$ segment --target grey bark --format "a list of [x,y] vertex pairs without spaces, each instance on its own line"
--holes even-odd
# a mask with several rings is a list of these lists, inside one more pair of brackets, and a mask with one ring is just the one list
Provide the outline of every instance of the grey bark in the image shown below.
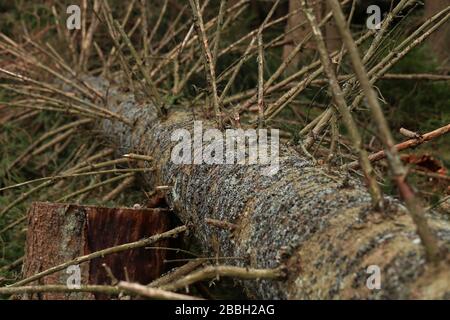
[[[193,119],[201,116],[172,107],[166,119],[158,120],[155,108],[150,105],[137,105],[132,95],[122,93],[113,85],[109,90],[108,108],[134,121],[134,128],[113,120],[102,120],[97,125],[117,148],[118,154],[133,152],[153,156],[156,161],[145,165],[156,167],[156,172],[145,175],[143,183],[150,187],[161,185],[172,186],[166,195],[167,202],[177,213],[181,220],[193,228],[193,232],[206,254],[237,257],[230,264],[260,268],[274,268],[283,263],[288,268],[287,277],[279,281],[258,280],[242,282],[249,294],[256,298],[285,299],[314,299],[376,298],[395,299],[422,298],[450,298],[450,271],[448,258],[438,267],[426,265],[424,251],[418,240],[415,227],[405,209],[398,201],[391,199],[388,211],[384,217],[372,211],[370,197],[362,181],[339,171],[329,172],[308,160],[288,146],[282,145],[280,151],[280,170],[273,176],[264,176],[262,165],[177,165],[170,161],[171,150],[177,142],[171,142],[171,134],[176,129],[184,128],[192,132]],[[430,225],[439,237],[441,245],[448,249],[450,241],[450,225],[448,219],[430,211],[428,215]],[[366,272],[368,265],[378,265],[381,271],[381,290],[369,290],[366,285],[369,276]],[[234,230],[220,229],[204,222],[207,217],[237,224]],[[99,90],[106,92],[109,84],[98,79],[92,79]],[[205,129],[215,125],[205,119],[202,124]],[[218,241],[218,246],[210,245]]]

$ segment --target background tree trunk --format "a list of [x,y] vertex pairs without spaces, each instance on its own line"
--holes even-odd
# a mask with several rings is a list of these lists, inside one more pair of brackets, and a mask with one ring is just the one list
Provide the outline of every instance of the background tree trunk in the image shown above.
[[[288,43],[283,48],[283,60],[287,58],[296,45],[302,41],[311,31],[307,20],[303,12],[299,11],[298,13],[291,15],[288,19],[285,30],[287,33],[285,39]],[[323,30],[328,50],[332,52],[340,48],[341,42],[333,18],[325,25],[324,30]],[[307,48],[297,55],[292,61],[289,67],[289,70],[295,70],[303,58],[314,53],[315,43],[312,38],[304,47]],[[313,7],[318,21],[321,21],[329,11],[325,0],[318,0]],[[289,0],[289,12],[293,12],[301,9],[300,1],[296,0]],[[303,25],[292,32],[288,32],[300,25]]]
[[[448,70],[450,70],[450,22],[448,22],[432,34],[428,41],[428,45],[431,47],[433,52],[439,60],[440,64]],[[426,0],[425,3],[425,19],[429,18],[440,11],[446,7],[450,5],[450,0]]]

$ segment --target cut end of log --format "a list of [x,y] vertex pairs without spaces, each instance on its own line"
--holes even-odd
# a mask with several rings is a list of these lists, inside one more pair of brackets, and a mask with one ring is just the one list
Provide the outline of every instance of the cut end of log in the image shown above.
[[[110,208],[91,206],[84,206],[72,204],[46,203],[37,202],[33,204],[28,213],[28,226],[26,248],[22,277],[26,278],[37,273],[78,257],[104,249],[139,240],[169,230],[171,224],[168,213],[164,210],[142,208],[138,209],[122,208]],[[164,261],[167,257],[168,251],[162,249],[148,250],[144,248],[138,248],[108,255],[101,258],[94,259],[80,265],[76,265],[46,276],[31,284],[50,285],[77,285],[77,276],[81,277],[79,285],[98,285],[111,284],[111,278],[103,264],[107,266],[117,280],[148,283],[157,278],[165,271]],[[26,299],[102,299],[107,297],[101,294],[77,293],[45,293],[37,295],[22,296]],[[166,240],[158,241],[154,246],[159,247],[170,247],[173,240]]]

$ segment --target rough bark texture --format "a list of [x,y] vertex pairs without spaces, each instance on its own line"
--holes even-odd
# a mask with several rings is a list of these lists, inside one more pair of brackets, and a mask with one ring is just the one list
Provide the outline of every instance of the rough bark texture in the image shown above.
[[[108,138],[117,146],[119,154],[134,152],[154,156],[155,162],[147,165],[156,167],[156,172],[146,176],[146,183],[150,186],[161,185],[173,186],[165,197],[168,203],[185,223],[192,225],[194,234],[199,240],[207,254],[214,256],[218,247],[219,255],[238,257],[229,263],[257,268],[273,268],[284,262],[288,268],[287,278],[280,281],[245,281],[244,285],[252,296],[259,298],[288,299],[335,298],[387,298],[392,299],[415,298],[450,298],[450,269],[447,261],[435,269],[425,264],[424,251],[418,240],[414,225],[402,205],[392,199],[386,216],[379,216],[371,210],[370,197],[362,181],[339,172],[327,173],[325,168],[314,165],[288,146],[280,146],[280,170],[273,176],[263,175],[264,165],[177,165],[170,161],[171,149],[177,142],[171,142],[171,134],[174,129],[184,128],[192,132],[194,115],[172,108],[167,118],[161,121],[156,118],[156,110],[150,105],[137,105],[131,95],[125,95],[111,87],[107,104],[111,110],[126,117],[135,123],[133,129],[117,121],[103,120],[98,124]],[[448,248],[450,240],[450,226],[448,220],[430,212],[428,216],[431,226],[437,233],[442,246]],[[368,265],[377,265],[381,268],[382,290],[369,290],[366,286]],[[237,228],[233,231],[218,228],[204,223],[207,217],[236,224]],[[110,85],[97,79],[91,80],[104,93]],[[211,122],[204,121],[203,128],[214,126]],[[219,246],[211,246],[215,239],[219,240]]]
[[[170,226],[166,212],[150,209],[101,208],[97,207],[47,203],[34,203],[28,212],[28,226],[25,258],[23,268],[23,276],[28,277],[64,262],[71,260],[79,256],[117,245],[134,241],[169,230]],[[143,283],[147,283],[159,277],[164,271],[164,262],[167,250],[147,250],[143,248],[109,255],[101,259],[95,259],[81,265],[81,284],[110,284],[111,280],[102,266],[105,262],[118,280],[126,280],[124,268],[126,268],[130,281]],[[46,293],[24,297],[30,299],[102,299],[107,297],[100,294],[80,293]],[[39,284],[66,284],[69,275],[65,270],[45,277],[39,280]],[[171,244],[166,240],[154,245],[165,247]]]

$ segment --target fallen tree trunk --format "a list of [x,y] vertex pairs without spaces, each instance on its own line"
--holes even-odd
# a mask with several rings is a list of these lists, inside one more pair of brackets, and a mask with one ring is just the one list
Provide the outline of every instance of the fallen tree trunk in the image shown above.
[[[272,280],[244,281],[243,285],[254,298],[289,299],[383,298],[393,299],[450,297],[450,270],[447,256],[438,267],[425,264],[425,255],[413,223],[403,206],[391,198],[388,212],[383,216],[372,211],[370,197],[362,181],[339,172],[328,172],[297,153],[294,149],[282,145],[280,151],[280,170],[273,176],[264,175],[264,165],[176,165],[171,160],[171,150],[178,143],[170,141],[173,130],[183,128],[192,132],[194,118],[200,117],[182,110],[170,109],[167,118],[159,121],[156,108],[150,105],[138,105],[132,97],[98,79],[91,80],[100,92],[109,91],[107,104],[110,109],[134,123],[133,128],[116,120],[102,120],[97,125],[116,146],[119,154],[132,152],[152,156],[154,161],[144,165],[157,169],[154,173],[146,174],[144,183],[151,187],[162,185],[170,186],[165,198],[185,224],[192,226],[194,234],[207,254],[231,257],[230,264],[255,268],[275,268],[284,263],[287,269],[287,278],[278,281]],[[450,240],[450,223],[431,211],[428,215],[430,225],[437,234],[442,246],[448,248]],[[370,290],[366,284],[370,275],[366,270],[371,264],[379,267],[381,278],[381,289]],[[207,223],[207,218],[234,224],[234,228],[223,228]],[[214,123],[204,120],[203,128],[214,127]],[[205,144],[194,147],[194,153],[199,152]]]

